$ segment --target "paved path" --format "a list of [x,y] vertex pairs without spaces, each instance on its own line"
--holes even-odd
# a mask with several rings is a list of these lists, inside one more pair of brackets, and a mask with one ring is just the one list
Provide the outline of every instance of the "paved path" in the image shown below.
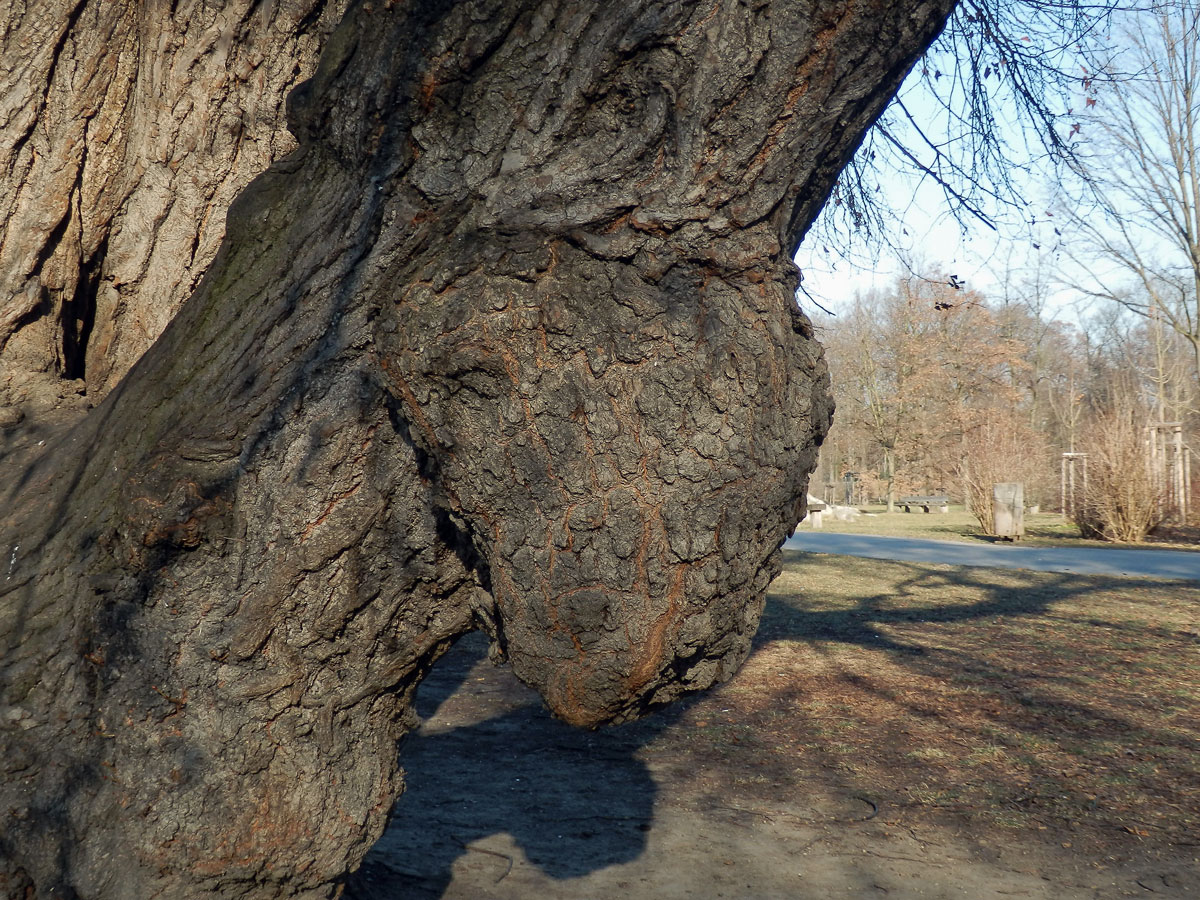
[[827,533],[805,530],[798,532],[784,544],[784,548],[811,552],[917,562],[930,562],[971,566],[1026,569],[1067,573],[1151,577],[1173,580],[1200,581],[1200,552],[1123,548],[1046,548],[1004,543],[973,543],[854,534]]

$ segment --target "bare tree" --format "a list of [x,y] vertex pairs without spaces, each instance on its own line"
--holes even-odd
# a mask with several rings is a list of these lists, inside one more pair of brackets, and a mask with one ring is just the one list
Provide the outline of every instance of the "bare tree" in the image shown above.
[[949,287],[945,276],[927,280],[912,278],[899,280],[892,290],[858,298],[846,315],[826,321],[823,334],[828,346],[839,413],[834,428],[834,441],[851,441],[868,450],[859,457],[871,461],[870,471],[882,482],[891,511],[899,492],[945,491],[964,474],[963,463],[993,444],[979,439],[988,423],[1009,422],[1021,399],[1016,380],[1026,377],[1025,347],[1006,334],[1006,323],[994,315],[981,294]]
[[1120,378],[1111,383],[1108,394],[1094,411],[1088,426],[1084,446],[1087,456],[1087,485],[1077,484],[1079,495],[1072,504],[1074,519],[1084,537],[1120,542],[1136,542],[1141,540],[1161,521],[1163,507],[1160,480],[1152,469],[1147,443],[1148,413],[1133,389]]
[[964,501],[985,535],[994,535],[995,529],[993,486],[999,482],[1022,482],[1026,488],[1026,503],[1036,503],[1046,489],[1048,457],[1044,436],[1029,425],[1027,412],[1018,408],[1001,406],[985,411],[979,421],[966,433],[959,470],[965,494]]
[[[907,257],[908,211],[902,198],[894,208],[883,185],[898,179],[909,185],[931,184],[943,196],[945,213],[957,220],[963,231],[1007,232],[1036,243],[1043,217],[1031,214],[1028,203],[1030,177],[1057,179],[1074,164],[1081,115],[1074,100],[1082,79],[1094,81],[1110,50],[1105,39],[1111,17],[1121,4],[1044,0],[965,0],[958,4],[944,31],[882,116],[840,178],[809,242],[822,249],[821,255],[871,265],[884,247]],[[928,259],[933,268],[924,268],[919,257],[906,263],[913,274],[932,277],[938,260]]]
[[1072,206],[1064,245],[1084,275],[1068,275],[1073,285],[1089,296],[1114,303],[1144,318],[1165,323],[1189,343],[1196,376],[1200,379],[1200,143],[1200,5],[1180,2],[1128,17],[1127,37],[1131,48],[1120,62],[1134,74],[1109,80],[1105,90],[1091,92],[1085,102],[1095,110],[1086,122],[1095,135],[1089,150],[1078,158],[1093,202]]

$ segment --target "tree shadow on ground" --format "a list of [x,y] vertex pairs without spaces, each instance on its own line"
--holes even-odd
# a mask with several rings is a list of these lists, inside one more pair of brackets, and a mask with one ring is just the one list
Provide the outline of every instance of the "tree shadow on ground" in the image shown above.
[[[775,641],[796,642],[824,666],[821,678],[805,679],[805,671],[768,672],[771,682],[749,683],[755,698],[738,709],[746,681],[714,699],[723,708],[704,733],[683,734],[680,721],[709,695],[692,698],[639,722],[595,732],[579,731],[551,718],[534,692],[486,670],[484,637],[470,634],[434,668],[418,693],[415,708],[426,724],[407,738],[400,753],[408,788],[395,807],[392,823],[352,882],[349,896],[363,900],[441,897],[455,877],[477,885],[499,884],[522,861],[563,882],[635,860],[645,852],[660,789],[637,753],[657,737],[668,737],[684,768],[700,759],[729,776],[705,789],[712,800],[738,806],[735,774],[760,771],[770,776],[760,802],[768,806],[795,801],[797,776],[812,792],[913,810],[912,786],[928,780],[938,814],[953,811],[956,785],[939,783],[937,768],[912,755],[940,737],[951,747],[1007,750],[994,767],[982,762],[971,771],[993,791],[972,800],[1001,811],[1017,809],[1056,828],[1088,824],[1076,784],[1060,768],[1073,747],[1106,737],[1135,752],[1107,762],[1113,778],[1124,778],[1150,754],[1179,754],[1190,746],[1181,735],[1139,720],[1138,700],[1088,686],[1089,668],[1103,666],[1082,643],[1080,661],[1052,670],[1067,603],[1075,604],[1069,625],[1100,640],[1185,644],[1192,638],[1156,621],[1119,620],[1076,604],[1093,593],[1110,594],[1131,582],[1116,578],[1012,572],[883,562],[904,574],[880,573],[879,589],[833,603],[772,588],[753,653],[765,653]],[[969,696],[987,695],[978,708],[943,706],[939,684]],[[809,718],[807,703],[815,697],[845,701],[844,711]],[[786,565],[818,565],[820,557],[786,551]],[[1141,580],[1140,588],[1178,590],[1178,583]],[[1077,677],[1082,687],[1065,695],[1058,689]],[[860,652],[853,662],[839,654],[846,647]],[[945,776],[953,780],[963,770],[946,766]],[[846,741],[855,747],[852,758],[842,754]],[[1147,791],[1168,789],[1145,781]]]
[[[487,672],[486,641],[481,634],[468,635],[437,664],[417,693],[415,709],[425,724],[406,737],[399,752],[407,789],[394,807],[389,827],[351,881],[349,896],[356,898],[441,898],[460,860],[486,868],[488,876],[501,882],[517,862],[502,842],[486,840],[507,833],[528,862],[556,880],[576,878],[605,867],[632,861],[644,852],[657,792],[655,781],[635,752],[675,717],[671,714],[595,731],[576,729],[551,717],[534,690]],[[439,713],[448,699],[452,702],[451,719]]]
[[[1174,674],[1185,671],[1200,635],[1164,614],[1161,600],[1185,589],[1177,582],[879,562],[880,593],[854,596],[852,587],[830,600],[776,587],[755,643],[760,650],[773,641],[795,641],[820,676],[807,683],[802,675],[773,692],[773,704],[805,710],[817,694],[836,702],[854,740],[845,741],[810,728],[808,747],[854,744],[855,781],[891,791],[893,801],[911,802],[913,784],[929,782],[932,807],[947,809],[979,803],[997,811],[1006,807],[1050,828],[1088,826],[1098,834],[1147,836],[1146,818],[1187,800],[1198,785],[1194,763],[1195,737],[1185,699],[1169,696],[1181,687]],[[1185,817],[1155,824],[1153,834],[1171,842],[1186,830]],[[785,562],[816,574],[820,558],[785,553]]]
[[[923,645],[905,642],[885,633],[888,627],[908,623],[954,624],[1011,618],[1033,618],[1050,615],[1057,606],[1069,601],[1077,602],[1095,594],[1118,592],[1132,584],[1142,591],[1171,593],[1182,588],[1179,581],[1140,578],[1135,581],[1119,577],[1006,570],[1008,583],[995,579],[993,568],[942,566],[921,562],[883,562],[879,565],[903,567],[911,572],[898,582],[881,576],[882,592],[860,596],[851,608],[815,609],[806,604],[797,604],[776,589],[769,591],[767,607],[754,642],[757,648],[770,639],[830,640],[917,656],[926,653]],[[784,550],[784,565],[819,565],[821,554]],[[1175,633],[1170,629],[1158,629],[1150,623],[1137,623],[1136,630],[1141,634],[1153,632],[1165,638]],[[1091,620],[1091,624],[1113,629],[1129,628],[1125,623]],[[924,595],[937,595],[936,603],[913,600]],[[965,594],[981,597],[973,602],[962,602],[959,598]]]

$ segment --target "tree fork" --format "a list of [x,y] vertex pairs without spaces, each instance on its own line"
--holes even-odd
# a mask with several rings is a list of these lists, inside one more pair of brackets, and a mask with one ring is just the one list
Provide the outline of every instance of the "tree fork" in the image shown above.
[[45,897],[333,897],[382,830],[400,786],[395,741],[413,723],[408,704],[421,677],[458,636],[479,626],[560,717],[586,727],[629,717],[730,676],[747,653],[783,539],[802,513],[808,475],[831,413],[822,353],[794,300],[792,253],[860,139],[949,13],[951,2],[639,3],[428,2],[355,4],[327,44],[316,75],[288,99],[289,124],[301,146],[250,185],[231,207],[224,244],[200,286],[160,337],[104,402],[6,486],[0,531],[3,662],[0,886]]

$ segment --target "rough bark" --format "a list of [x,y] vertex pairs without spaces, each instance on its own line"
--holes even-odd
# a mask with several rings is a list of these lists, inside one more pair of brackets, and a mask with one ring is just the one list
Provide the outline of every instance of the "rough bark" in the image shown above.
[[51,897],[331,897],[378,835],[400,786],[394,742],[410,724],[409,701],[421,676],[458,635],[479,626],[560,717],[585,727],[622,719],[729,676],[747,652],[782,541],[797,520],[830,410],[822,353],[795,302],[792,252],[866,128],[945,19],[951,3],[825,2],[435,2],[355,4],[325,47],[317,74],[288,99],[289,124],[300,145],[239,195],[219,255],[188,303],[102,404],[12,480],[0,529],[3,660],[0,886]]
[[296,147],[284,124],[284,96],[313,72],[321,43],[340,17],[347,0],[236,0],[229,2],[142,0],[42,0],[4,3],[0,24],[0,230],[0,406],[33,414],[66,398],[79,407],[102,397],[162,331],[206,271],[223,236],[226,211],[234,196],[273,161]]

